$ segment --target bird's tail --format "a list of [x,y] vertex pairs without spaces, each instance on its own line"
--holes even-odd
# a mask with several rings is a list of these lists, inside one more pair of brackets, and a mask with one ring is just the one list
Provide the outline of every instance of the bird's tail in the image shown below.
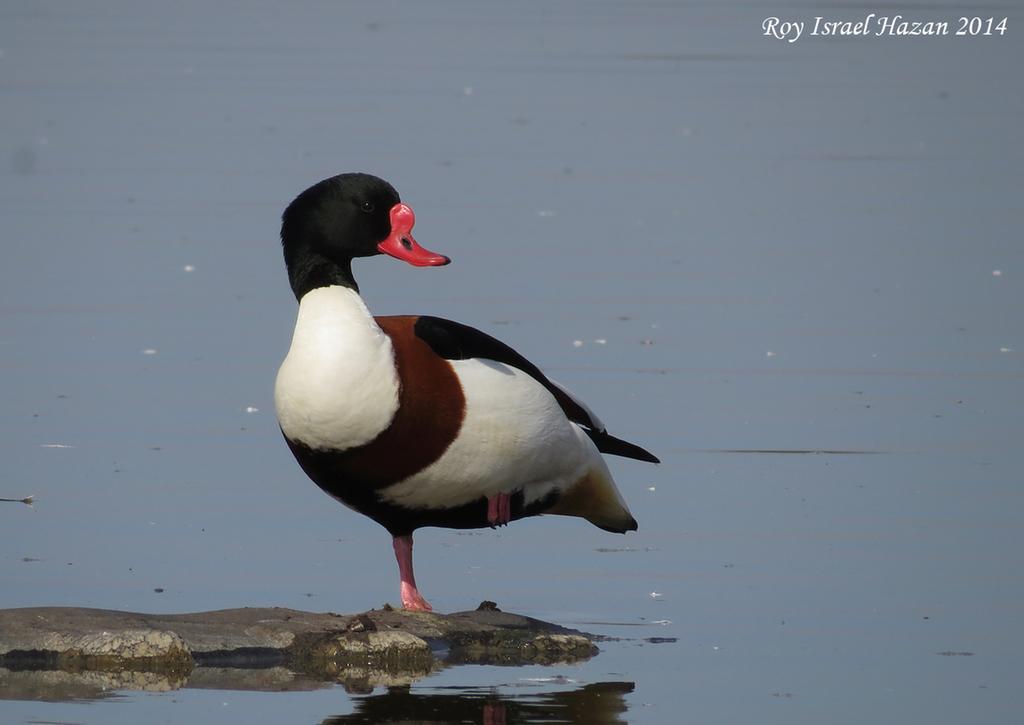
[[602,529],[615,533],[623,533],[637,530],[638,524],[629,511],[606,466],[602,465],[592,467],[586,474],[564,490],[555,501],[544,513],[581,517]]

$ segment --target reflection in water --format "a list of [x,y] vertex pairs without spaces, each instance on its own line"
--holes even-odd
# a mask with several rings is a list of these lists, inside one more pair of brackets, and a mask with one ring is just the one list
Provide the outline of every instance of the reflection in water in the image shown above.
[[26,700],[64,702],[98,700],[116,696],[117,691],[137,691],[164,692],[177,689],[185,684],[185,678],[154,673],[134,671],[106,672],[70,672],[58,670],[34,671],[14,671],[0,667],[0,700]]
[[415,692],[408,688],[393,687],[383,694],[355,699],[355,711],[351,714],[325,720],[323,725],[338,725],[384,723],[479,723],[483,725],[511,725],[515,723],[584,723],[598,725],[625,723],[623,716],[627,709],[624,695],[633,691],[634,682],[605,682],[591,684],[572,691],[547,692],[525,696],[505,696],[490,688],[459,688],[456,694],[439,693],[435,690],[426,692]]
[[100,700],[129,692],[167,692],[183,688],[273,692],[292,691],[306,691],[325,688],[332,686],[323,680],[281,667],[244,669],[199,667],[187,675],[180,675],[132,670],[99,671],[31,670],[16,670],[0,667],[0,700],[34,700],[61,702]]

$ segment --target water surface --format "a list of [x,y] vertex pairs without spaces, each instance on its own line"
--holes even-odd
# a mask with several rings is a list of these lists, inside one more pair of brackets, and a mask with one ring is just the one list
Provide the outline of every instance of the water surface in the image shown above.
[[[585,716],[587,722],[1009,721],[1021,712],[1021,398],[1024,369],[1020,57],[1015,8],[1005,38],[767,40],[759,32],[765,15],[813,16],[807,4],[638,2],[222,4],[143,5],[108,0],[86,4],[8,2],[0,12],[0,201],[4,222],[0,304],[2,498],[36,497],[34,507],[0,502],[0,606],[70,605],[171,612],[253,605],[356,612],[397,598],[396,572],[385,531],[334,504],[300,474],[275,427],[270,393],[296,314],[276,240],[280,211],[301,188],[339,171],[366,170],[390,179],[417,212],[417,239],[455,260],[445,269],[413,269],[385,259],[364,260],[354,270],[370,307],[380,314],[419,312],[454,318],[502,337],[589,401],[615,432],[658,453],[659,468],[617,459],[611,465],[641,530],[620,538],[571,519],[533,519],[497,532],[419,531],[416,563],[424,594],[444,612],[494,599],[503,608],[614,637],[590,663],[559,668],[453,668],[392,694],[349,695],[340,688],[282,693],[192,689],[119,695],[90,704],[0,703],[5,722],[219,721],[370,722],[395,717],[521,722]],[[973,9],[939,3],[904,11],[950,18]],[[871,9],[845,6],[834,13],[855,20]]]

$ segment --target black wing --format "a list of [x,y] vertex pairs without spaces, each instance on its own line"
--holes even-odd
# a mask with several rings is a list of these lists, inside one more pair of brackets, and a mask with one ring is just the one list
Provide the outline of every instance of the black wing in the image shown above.
[[528,374],[547,388],[555,398],[568,418],[582,427],[601,452],[654,463],[660,463],[659,459],[641,447],[608,434],[601,422],[567,391],[547,378],[541,370],[515,350],[499,340],[469,326],[445,319],[429,316],[420,316],[415,323],[415,334],[429,345],[436,354],[450,360],[463,360],[473,358],[484,358],[507,364]]

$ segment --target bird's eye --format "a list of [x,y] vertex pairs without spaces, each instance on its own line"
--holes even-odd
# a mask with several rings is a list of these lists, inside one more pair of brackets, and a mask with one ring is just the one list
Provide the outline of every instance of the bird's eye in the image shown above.
[[374,212],[375,208],[373,203],[369,201],[364,201],[361,206],[363,212],[369,213]]

